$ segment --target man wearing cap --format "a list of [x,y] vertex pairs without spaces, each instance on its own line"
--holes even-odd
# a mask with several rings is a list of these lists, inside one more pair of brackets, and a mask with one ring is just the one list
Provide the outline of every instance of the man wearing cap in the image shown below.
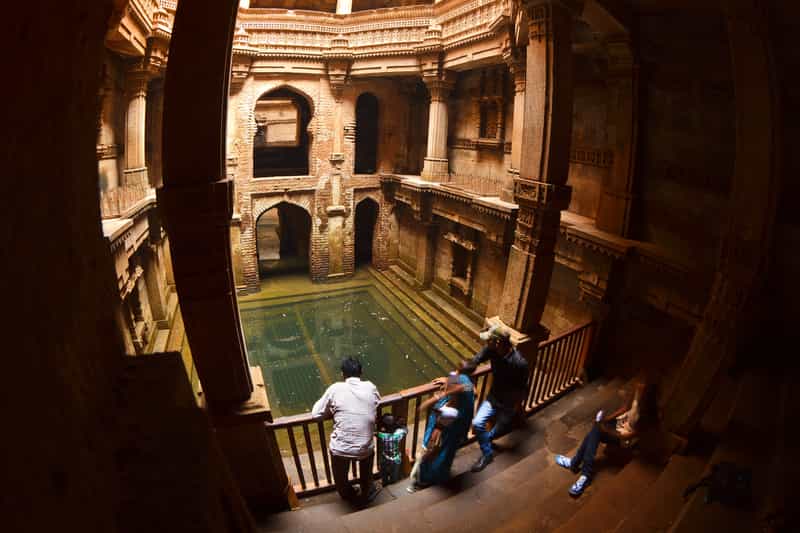
[[[478,364],[490,360],[493,381],[488,397],[480,406],[473,420],[473,426],[482,454],[481,458],[474,464],[471,470],[475,472],[481,471],[493,460],[492,439],[508,430],[518,405],[522,402],[527,391],[528,365],[527,360],[512,346],[509,329],[499,325],[494,325],[480,333],[480,338],[486,342],[486,346],[473,357],[472,362]],[[496,421],[491,430],[487,430],[487,422],[492,419]]]

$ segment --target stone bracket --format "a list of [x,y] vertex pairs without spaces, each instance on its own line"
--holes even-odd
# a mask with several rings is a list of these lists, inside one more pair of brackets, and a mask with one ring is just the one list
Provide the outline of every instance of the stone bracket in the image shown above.
[[567,209],[569,205],[571,197],[571,187],[566,185],[560,185],[521,178],[514,178],[514,198],[516,203],[536,209],[542,209],[562,211]]

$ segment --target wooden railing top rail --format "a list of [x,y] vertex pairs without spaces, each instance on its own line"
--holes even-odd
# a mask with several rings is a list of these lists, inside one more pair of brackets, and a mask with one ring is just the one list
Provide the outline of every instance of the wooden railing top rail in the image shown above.
[[[397,402],[414,398],[435,392],[439,387],[432,383],[426,383],[410,388],[382,397],[378,407],[388,407]],[[268,425],[274,429],[279,429],[301,425],[322,420],[322,418],[314,418],[310,412],[300,414],[280,417]],[[562,333],[539,344],[539,350],[562,339],[570,336],[583,329],[590,327],[593,322],[589,322],[574,327]],[[474,373],[476,377],[490,372],[490,365],[486,363],[479,366]]]
[[[390,394],[382,397],[379,403],[379,408],[388,407],[398,402],[411,399],[435,392],[439,387],[432,383],[427,383]],[[309,412],[300,414],[279,417],[272,422],[267,424],[274,429],[280,429],[297,426],[304,424],[323,420],[323,417],[313,417]],[[475,371],[474,376],[479,376],[489,372],[491,367],[487,364],[482,364]]]

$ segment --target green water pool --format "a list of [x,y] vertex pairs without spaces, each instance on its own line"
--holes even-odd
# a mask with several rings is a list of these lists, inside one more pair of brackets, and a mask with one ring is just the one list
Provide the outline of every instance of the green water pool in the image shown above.
[[251,365],[259,365],[263,373],[274,417],[308,412],[330,383],[341,380],[340,363],[346,356],[357,356],[363,363],[363,378],[375,383],[382,396],[424,383],[445,373],[452,368],[459,355],[412,312],[389,294],[371,283],[347,289],[291,298],[269,298],[247,302],[241,306],[241,318]]

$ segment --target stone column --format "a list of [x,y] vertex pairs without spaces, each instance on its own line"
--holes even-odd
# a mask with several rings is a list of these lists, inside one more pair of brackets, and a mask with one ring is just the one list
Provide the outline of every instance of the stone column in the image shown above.
[[123,185],[127,187],[134,186],[144,186],[147,182],[147,174],[145,144],[147,95],[148,83],[150,75],[146,69],[135,68],[128,71],[126,75],[126,90],[127,102],[125,136],[125,165]]
[[447,99],[454,85],[453,80],[444,74],[433,79],[424,79],[425,83],[429,91],[430,99],[427,150],[422,173],[422,177],[431,181],[449,181],[449,167],[447,151],[448,119]]
[[336,14],[341,15],[346,15],[352,13],[352,0],[337,0],[336,7]]
[[573,13],[564,3],[552,0],[535,0],[526,4],[529,23],[529,41],[526,54],[526,84],[520,167],[520,177],[515,179],[514,200],[519,206],[514,242],[510,252],[498,319],[522,335],[516,341],[527,346],[522,350],[532,357],[540,340],[546,338],[548,332],[540,323],[546,301],[554,263],[554,250],[560,224],[560,211],[569,207],[570,191],[567,182],[572,119],[572,100],[573,90],[571,37]]
[[608,42],[609,62],[608,84],[610,95],[609,101],[608,128],[610,145],[613,150],[613,162],[611,170],[603,183],[596,220],[596,225],[599,229],[625,237],[629,236],[629,230],[633,197],[632,195],[634,178],[637,137],[638,103],[638,69],[630,41],[626,38]]
[[[202,385],[204,403],[212,417],[216,436],[244,497],[252,508],[286,509],[293,499],[293,492],[276,445],[274,432],[263,424],[272,418],[260,370],[249,366],[241,327],[232,271],[230,229],[233,206],[233,184],[225,172],[225,126],[231,62],[230,52],[239,0],[179,4],[173,29],[164,99],[164,185],[157,193],[170,241],[174,274],[187,336]],[[198,49],[203,49],[202,61],[197,58]]]
[[514,180],[519,177],[519,172],[523,140],[522,138],[524,121],[526,77],[525,64],[525,50],[508,49],[503,55],[514,82],[514,96],[511,143],[511,163],[507,173],[507,178],[500,195],[501,199],[508,202],[513,202]]

